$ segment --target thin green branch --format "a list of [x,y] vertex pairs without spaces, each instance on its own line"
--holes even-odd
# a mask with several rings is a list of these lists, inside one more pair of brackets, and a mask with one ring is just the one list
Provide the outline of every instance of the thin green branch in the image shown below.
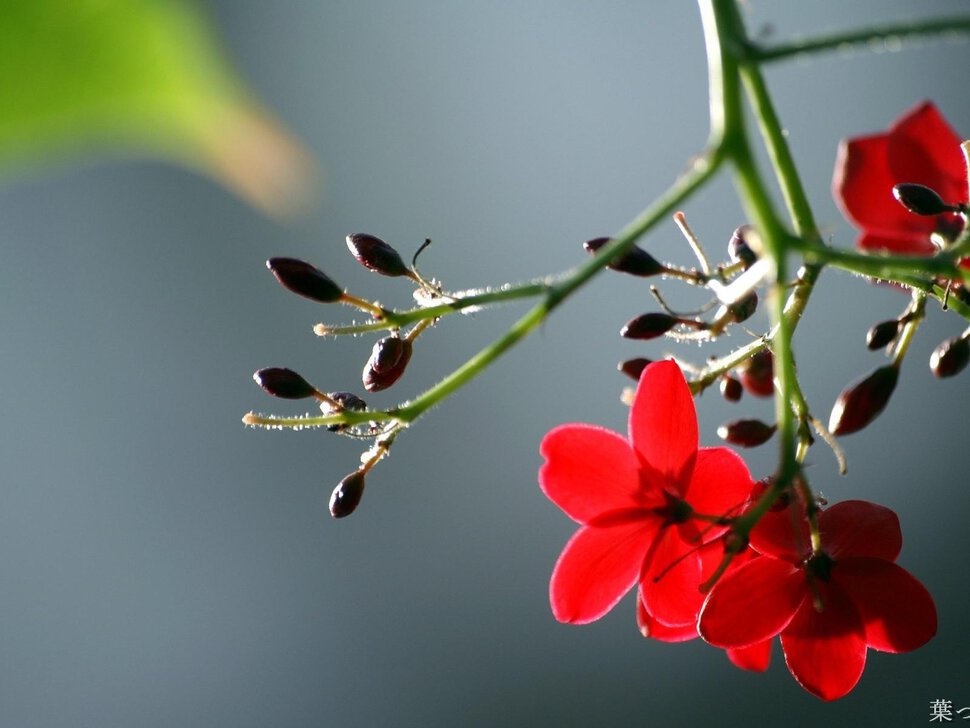
[[970,16],[954,16],[930,20],[911,21],[881,25],[851,31],[795,40],[790,42],[771,45],[759,45],[751,43],[746,46],[744,60],[747,62],[762,63],[786,59],[795,56],[868,45],[884,42],[894,42],[921,36],[942,35],[964,36],[970,33]]

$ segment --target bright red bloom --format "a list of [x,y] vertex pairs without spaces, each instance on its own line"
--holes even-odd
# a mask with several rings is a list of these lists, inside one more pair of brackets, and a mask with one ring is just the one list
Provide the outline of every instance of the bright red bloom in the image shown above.
[[672,360],[651,363],[642,373],[630,413],[628,439],[598,426],[579,424],[561,425],[548,433],[539,448],[546,461],[539,473],[539,484],[545,494],[581,526],[562,551],[553,573],[549,590],[553,615],[562,622],[587,623],[602,617],[639,581],[641,598],[654,621],[669,628],[694,624],[703,599],[698,586],[702,580],[702,562],[697,547],[720,536],[726,528],[696,520],[693,514],[722,515],[736,512],[748,497],[754,484],[742,459],[726,448],[698,448],[698,428],[692,395],[680,369]]
[[818,520],[823,549],[813,555],[807,524],[803,516],[796,530],[791,508],[766,515],[751,534],[751,546],[761,554],[717,582],[705,602],[697,626],[702,637],[716,647],[746,648],[780,635],[786,662],[793,676],[808,691],[825,700],[836,700],[851,691],[861,677],[865,664],[867,648],[890,652],[907,652],[923,645],[936,633],[937,617],[933,600],[923,585],[895,562],[903,542],[896,513],[884,507],[864,501],[844,501],[820,513]]
[[929,238],[935,231],[952,240],[963,227],[959,216],[949,213],[933,216],[920,216],[909,211],[894,199],[892,189],[898,183],[915,183],[934,189],[948,205],[956,205],[968,202],[967,167],[960,147],[961,139],[931,102],[925,102],[910,110],[885,133],[845,140],[840,146],[833,178],[833,194],[842,211],[863,232],[856,244],[860,249],[898,254],[930,255],[937,251]]

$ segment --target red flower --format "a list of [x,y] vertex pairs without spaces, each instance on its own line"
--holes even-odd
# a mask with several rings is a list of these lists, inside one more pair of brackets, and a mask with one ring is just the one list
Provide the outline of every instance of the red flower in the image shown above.
[[968,201],[967,167],[960,148],[961,140],[931,102],[925,102],[908,111],[886,133],[846,140],[840,146],[833,179],[833,194],[844,214],[863,231],[857,243],[860,249],[901,254],[930,255],[937,251],[929,238],[935,231],[952,240],[963,227],[960,218],[952,213],[933,216],[921,216],[910,212],[894,199],[892,189],[898,183],[915,183],[934,189],[948,205],[964,204]]
[[864,501],[844,501],[822,512],[818,520],[823,549],[813,555],[806,521],[802,518],[798,529],[793,528],[791,508],[766,515],[751,534],[751,546],[761,554],[717,582],[705,602],[697,626],[702,637],[716,647],[745,648],[780,635],[786,662],[793,676],[808,691],[825,700],[835,700],[852,690],[864,670],[867,648],[890,652],[905,652],[921,646],[936,633],[936,611],[931,596],[918,580],[894,563],[902,543],[897,515],[887,508]]
[[699,546],[722,535],[725,527],[698,520],[696,514],[721,516],[736,511],[747,499],[754,484],[742,459],[726,448],[698,448],[698,428],[693,400],[681,370],[672,360],[651,363],[642,373],[629,418],[629,438],[593,425],[575,424],[562,425],[549,432],[539,448],[546,461],[539,473],[539,484],[545,494],[581,526],[562,551],[553,573],[549,590],[554,617],[563,622],[588,623],[604,615],[639,581],[641,598],[656,623],[674,628],[694,623],[704,597],[698,589],[703,577]]

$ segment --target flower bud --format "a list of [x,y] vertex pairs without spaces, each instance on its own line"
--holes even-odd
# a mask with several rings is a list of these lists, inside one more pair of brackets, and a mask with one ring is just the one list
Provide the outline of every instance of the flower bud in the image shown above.
[[[364,400],[352,393],[348,392],[334,392],[328,393],[328,397],[332,400],[336,401],[343,409],[355,411],[361,411],[366,410],[367,406]],[[348,425],[342,424],[328,425],[327,430],[333,432],[339,432],[345,430]],[[332,407],[325,403],[321,405],[321,410],[327,413],[333,412]]]
[[940,378],[954,376],[964,369],[970,360],[970,341],[963,337],[954,337],[944,341],[935,349],[930,358],[930,368],[934,375]]
[[283,286],[292,292],[318,302],[327,303],[339,301],[344,294],[343,290],[332,280],[320,270],[308,263],[298,259],[282,257],[275,257],[267,260],[266,265],[279,282]]
[[376,392],[387,388],[394,384],[403,373],[412,355],[412,343],[408,340],[393,336],[389,336],[382,339],[375,344],[370,357],[363,370],[362,377],[364,388],[370,392]]
[[875,350],[883,348],[895,341],[899,331],[899,321],[894,319],[881,322],[872,326],[867,333],[866,342],[867,348],[871,350]]
[[395,277],[411,274],[410,270],[396,250],[378,237],[362,233],[354,233],[346,237],[346,242],[350,251],[358,262],[370,270],[386,276]]
[[839,395],[831,412],[828,430],[835,435],[844,435],[856,432],[867,426],[885,408],[898,380],[898,367],[891,365],[886,365],[875,370],[863,379],[852,384]]
[[733,263],[742,262],[746,270],[757,261],[757,255],[749,245],[745,238],[751,229],[750,226],[742,225],[735,230],[728,244],[728,254]]
[[342,518],[352,514],[359,504],[363,494],[365,485],[365,472],[358,470],[344,477],[338,484],[332,492],[329,503],[330,514],[335,518]]
[[767,442],[777,429],[776,425],[769,425],[759,420],[751,419],[741,419],[720,426],[717,431],[718,436],[727,442],[742,447],[755,447]]
[[645,313],[631,320],[621,329],[620,335],[625,338],[641,340],[653,339],[663,335],[683,321],[677,318],[664,313]]
[[639,381],[642,372],[653,360],[645,358],[634,358],[619,363],[618,370],[635,381]]
[[768,350],[762,350],[751,357],[738,371],[742,385],[751,394],[762,397],[771,397],[774,393],[773,370],[773,354]]
[[[637,276],[646,277],[660,274],[665,270],[665,266],[648,253],[637,246],[633,246],[625,253],[607,266],[611,269]],[[583,243],[584,249],[592,255],[612,240],[608,236],[589,240]]]
[[947,205],[934,189],[920,184],[910,183],[902,183],[894,186],[892,190],[894,198],[908,210],[916,215],[931,216],[953,211],[953,206]]
[[281,368],[272,367],[257,370],[253,375],[254,381],[269,394],[276,397],[287,399],[301,399],[314,396],[318,390],[297,373],[287,368]]
[[[726,308],[735,323],[740,323],[751,317],[755,312],[757,308],[759,300],[757,293],[755,291],[751,291],[737,301]],[[722,313],[718,311],[718,317]]]
[[735,376],[725,374],[721,379],[720,384],[720,391],[725,400],[732,402],[736,402],[741,399],[743,392],[743,388],[741,383]]

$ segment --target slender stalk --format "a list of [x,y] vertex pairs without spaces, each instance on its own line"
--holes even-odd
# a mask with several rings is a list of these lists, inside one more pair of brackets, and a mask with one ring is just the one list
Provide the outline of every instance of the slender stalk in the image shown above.
[[869,27],[846,32],[796,40],[790,42],[764,46],[751,43],[746,46],[744,60],[748,62],[762,63],[785,59],[798,55],[811,54],[834,50],[843,50],[851,47],[870,45],[885,41],[895,41],[922,36],[938,35],[943,36],[958,36],[970,33],[970,17],[965,15],[927,20],[895,23]]

